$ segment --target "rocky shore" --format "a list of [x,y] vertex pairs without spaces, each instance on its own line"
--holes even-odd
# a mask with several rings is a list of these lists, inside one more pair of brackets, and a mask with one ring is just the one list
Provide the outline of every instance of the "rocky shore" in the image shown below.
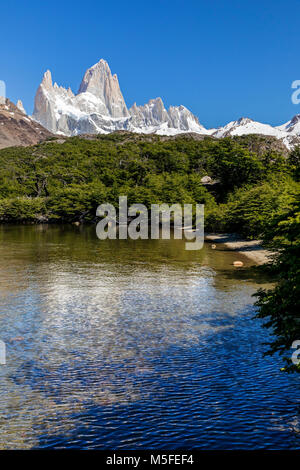
[[235,251],[238,253],[241,253],[246,256],[250,259],[254,261],[257,265],[261,265],[267,263],[271,261],[272,254],[273,253],[263,248],[261,240],[246,240],[241,238],[237,235],[233,234],[205,234],[205,241],[209,241],[213,242],[217,244],[222,244],[226,250]]

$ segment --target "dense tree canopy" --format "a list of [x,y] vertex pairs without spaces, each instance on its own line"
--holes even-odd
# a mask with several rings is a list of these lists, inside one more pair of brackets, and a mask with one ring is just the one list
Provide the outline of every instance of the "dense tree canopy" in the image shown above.
[[[104,202],[118,203],[118,195],[128,195],[129,203],[140,202],[148,206],[152,203],[205,203],[206,229],[234,231],[251,236],[258,236],[275,213],[278,205],[289,206],[289,200],[298,189],[295,180],[295,162],[298,154],[287,159],[282,153],[267,146],[258,152],[250,149],[261,149],[263,140],[255,136],[244,138],[227,138],[219,140],[208,138],[198,140],[184,136],[168,139],[157,136],[138,136],[117,133],[90,139],[76,137],[60,142],[53,140],[31,147],[8,148],[0,151],[0,220],[5,221],[54,221],[71,222],[76,220],[89,221],[94,219],[97,206]],[[201,178],[208,174],[215,184],[202,185]]]

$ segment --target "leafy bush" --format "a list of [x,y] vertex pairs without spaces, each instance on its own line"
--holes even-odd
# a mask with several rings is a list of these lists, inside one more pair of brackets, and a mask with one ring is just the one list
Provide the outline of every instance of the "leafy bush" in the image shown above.
[[299,184],[295,183],[291,178],[283,178],[280,182],[274,178],[258,185],[241,188],[233,192],[228,198],[228,202],[224,207],[224,212],[223,221],[225,230],[231,232],[236,232],[248,238],[260,237],[268,228],[274,217],[292,206],[295,194],[299,193]]
[[266,231],[264,235],[265,239],[277,253],[272,266],[272,270],[277,276],[277,284],[272,290],[260,290],[257,294],[258,300],[256,304],[259,308],[257,316],[266,320],[264,327],[272,329],[273,339],[269,344],[270,348],[267,354],[271,355],[277,352],[282,355],[289,353],[289,355],[284,357],[286,367],[282,369],[289,372],[294,371],[300,372],[300,364],[293,364],[291,360],[292,353],[291,348],[294,341],[300,340],[300,198],[299,194],[294,198],[291,208],[274,218],[273,222]]
[[44,198],[34,198],[23,196],[25,197],[21,197],[0,199],[0,220],[5,221],[34,221],[46,213],[46,207]]

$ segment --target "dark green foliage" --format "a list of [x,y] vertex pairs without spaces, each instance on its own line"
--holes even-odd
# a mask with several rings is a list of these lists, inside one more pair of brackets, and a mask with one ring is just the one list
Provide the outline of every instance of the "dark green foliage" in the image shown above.
[[25,196],[19,196],[21,197],[9,198],[5,198],[0,200],[0,220],[13,221],[37,221],[42,215],[46,213],[46,209],[45,202],[44,198],[37,197],[33,198]]
[[[226,138],[221,140],[207,138],[196,140],[185,136],[167,139],[159,136],[142,136],[126,133],[117,133],[88,139],[76,137],[67,139],[62,144],[53,140],[31,147],[0,150],[0,217],[2,221],[46,220],[55,221],[94,220],[97,205],[108,201],[117,205],[119,195],[128,195],[128,203],[141,202],[149,206],[153,203],[205,203],[206,230],[233,230],[253,236],[258,235],[264,226],[263,221],[273,214],[272,205],[281,204],[281,198],[276,196],[277,184],[265,182],[271,179],[281,181],[289,171],[289,164],[294,172],[294,164],[286,162],[282,154],[271,151],[269,147],[261,154],[250,151],[252,139],[248,135],[246,140]],[[205,174],[219,183],[206,187],[200,181]],[[244,209],[240,207],[239,200],[243,200]],[[290,183],[285,178],[285,184],[287,189]],[[258,139],[253,137],[257,148]]]
[[258,300],[256,304],[259,308],[257,316],[266,320],[265,327],[270,328],[274,336],[274,340],[269,343],[270,348],[267,354],[273,354],[277,352],[285,355],[284,359],[286,363],[285,371],[296,371],[300,372],[300,364],[297,365],[292,363],[291,358],[292,352],[291,347],[294,341],[300,340],[300,195],[296,195],[290,208],[278,214],[273,220],[265,234],[265,239],[277,253],[271,268],[277,276],[277,285],[272,289],[266,291],[262,290],[257,293]]
[[294,177],[297,181],[300,181],[300,146],[298,146],[291,152],[288,158],[288,162],[291,168],[292,173]]
[[280,212],[285,211],[292,207],[295,195],[299,193],[299,184],[295,183],[291,178],[281,174],[281,177],[274,176],[265,181],[253,186],[248,185],[235,191],[228,196],[228,203],[224,206],[223,219],[224,230],[238,233],[247,238],[254,238],[262,235],[268,230],[274,219]]

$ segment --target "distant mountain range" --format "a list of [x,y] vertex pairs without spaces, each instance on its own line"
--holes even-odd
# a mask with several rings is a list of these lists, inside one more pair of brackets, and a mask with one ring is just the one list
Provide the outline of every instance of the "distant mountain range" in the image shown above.
[[[25,145],[36,142],[38,138],[46,138],[54,134],[69,136],[88,134],[103,134],[123,130],[139,133],[173,136],[183,133],[193,133],[221,138],[228,136],[239,136],[249,134],[257,134],[277,137],[289,150],[300,143],[300,115],[295,116],[285,124],[275,127],[245,118],[230,122],[221,128],[207,129],[201,124],[196,116],[184,106],[171,106],[166,109],[161,98],[151,99],[147,104],[140,106],[136,104],[128,109],[122,94],[116,73],[113,76],[107,62],[102,59],[85,72],[77,94],[74,94],[70,88],[66,89],[53,83],[50,70],[45,73],[36,93],[33,116],[26,116],[22,103],[18,102],[17,107],[7,100],[6,106],[0,105],[0,148],[7,144],[16,145]],[[25,122],[30,128],[30,138],[25,126]]]
[[197,118],[184,106],[171,106],[167,111],[160,97],[153,99],[143,106],[134,105],[128,110],[121,92],[117,76],[112,74],[106,61],[102,60],[86,71],[76,96],[70,89],[65,89],[52,82],[52,77],[50,71],[46,72],[36,94],[33,118],[43,125],[51,132],[63,134],[68,136],[86,133],[92,134],[99,133],[107,133],[119,130],[126,130],[141,133],[154,133],[171,135],[183,132],[209,133],[199,122]]
[[162,135],[175,135],[180,133],[189,132],[219,137],[248,134],[257,134],[270,135],[282,140],[289,149],[299,142],[300,132],[300,115],[295,116],[292,120],[287,123],[277,127],[256,122],[248,118],[242,118],[217,129],[206,129],[192,113],[184,106],[171,106],[167,111],[161,98],[152,99],[146,104],[142,106],[134,105],[128,110],[120,88],[117,76],[112,74],[107,62],[102,59],[86,71],[77,94],[52,82],[52,77],[50,71],[46,72],[36,94],[33,118],[53,133],[63,134],[68,136],[82,134],[108,133],[118,130],[126,130],[139,133],[154,133]]

